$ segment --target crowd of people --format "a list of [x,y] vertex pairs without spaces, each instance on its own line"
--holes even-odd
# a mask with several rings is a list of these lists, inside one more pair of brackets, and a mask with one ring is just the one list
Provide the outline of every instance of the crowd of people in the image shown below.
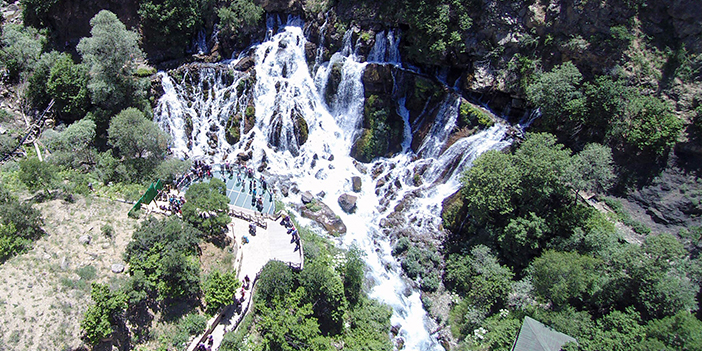
[[287,233],[291,235],[291,241],[289,242],[297,244],[296,245],[296,251],[299,250],[300,242],[300,238],[299,233],[297,229],[292,221],[288,215],[285,215],[282,220],[280,224],[286,227],[287,229]]

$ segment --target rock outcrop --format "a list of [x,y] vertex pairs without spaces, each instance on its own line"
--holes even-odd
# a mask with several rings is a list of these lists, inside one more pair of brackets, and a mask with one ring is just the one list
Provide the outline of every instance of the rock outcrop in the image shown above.
[[353,195],[348,194],[344,194],[340,195],[338,199],[338,202],[341,207],[345,212],[350,213],[354,212],[356,205],[357,197]]
[[314,205],[309,207],[305,206],[300,206],[298,209],[303,217],[313,220],[323,227],[328,232],[332,235],[338,235],[346,233],[347,229],[343,221],[323,202],[317,200]]

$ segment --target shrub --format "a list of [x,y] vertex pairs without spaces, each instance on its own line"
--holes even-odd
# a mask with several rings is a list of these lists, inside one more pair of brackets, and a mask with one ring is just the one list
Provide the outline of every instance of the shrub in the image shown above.
[[233,272],[222,273],[218,270],[215,270],[207,276],[203,286],[205,303],[207,307],[207,312],[212,315],[216,313],[223,307],[233,303],[236,292],[240,285],[235,273]]
[[401,237],[397,242],[394,247],[392,251],[392,255],[394,256],[398,256],[400,255],[409,249],[411,245],[411,241],[406,237]]

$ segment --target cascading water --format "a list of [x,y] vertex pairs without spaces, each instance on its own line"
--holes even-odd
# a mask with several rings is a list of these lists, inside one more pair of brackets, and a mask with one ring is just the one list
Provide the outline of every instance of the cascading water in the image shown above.
[[[249,76],[242,73],[235,76],[228,87],[220,84],[215,71],[201,73],[198,84],[175,84],[170,76],[161,74],[165,94],[161,98],[155,111],[156,122],[173,137],[172,150],[180,157],[210,158],[216,162],[247,148],[252,149],[254,164],[266,160],[269,174],[283,176],[302,190],[316,194],[324,190],[323,200],[347,225],[347,233],[340,239],[343,246],[357,245],[365,254],[368,267],[367,277],[372,284],[370,296],[393,307],[392,325],[401,325],[400,333],[406,350],[442,350],[441,346],[431,332],[435,325],[426,315],[418,291],[412,290],[402,276],[400,264],[392,257],[390,240],[382,234],[380,223],[405,198],[413,198],[405,215],[411,217],[413,225],[425,228],[439,228],[442,200],[460,187],[459,176],[483,150],[504,148],[509,142],[504,140],[507,127],[499,123],[487,130],[457,141],[446,148],[448,135],[454,127],[459,102],[455,94],[449,94],[422,144],[419,159],[410,150],[412,131],[409,125],[409,114],[402,98],[398,98],[397,113],[405,120],[403,151],[391,159],[382,158],[365,167],[382,169],[379,176],[360,171],[356,163],[349,155],[355,135],[359,133],[363,116],[364,91],[361,78],[367,63],[356,62],[350,29],[344,39],[344,48],[332,56],[329,62],[322,62],[312,78],[304,56],[305,39],[301,27],[289,25],[279,28],[279,20],[268,17],[270,31],[266,41],[255,48],[255,86],[250,94],[236,90]],[[241,130],[242,141],[231,146],[221,136],[214,152],[210,141],[203,142],[202,134],[212,133],[212,123],[224,127],[232,116],[252,102],[255,107],[256,122],[249,131]],[[336,200],[342,193],[352,193],[350,178],[357,175],[362,178],[362,189],[357,195],[357,211],[352,214],[344,213]],[[331,74],[337,74],[340,79],[333,95],[327,87]],[[305,143],[298,140],[303,118],[308,137]],[[416,185],[414,169],[423,168],[421,185]],[[391,180],[376,189],[377,177],[386,177]],[[282,200],[294,203],[297,199],[287,198]],[[380,36],[389,40],[391,34]],[[193,132],[187,132],[189,122]]]
[[388,30],[387,33],[383,31],[376,34],[374,45],[368,55],[367,61],[377,63],[392,63],[397,65],[401,64],[399,49],[400,35],[396,35],[394,30]]

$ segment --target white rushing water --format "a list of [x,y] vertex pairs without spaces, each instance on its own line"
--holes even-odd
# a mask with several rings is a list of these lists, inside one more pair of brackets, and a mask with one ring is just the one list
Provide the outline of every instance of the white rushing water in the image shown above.
[[[406,350],[443,350],[432,333],[435,326],[424,311],[418,291],[411,289],[401,275],[400,265],[391,254],[391,242],[382,234],[380,223],[406,195],[417,196],[405,214],[419,228],[440,228],[441,201],[460,187],[459,176],[482,151],[506,147],[510,143],[504,140],[507,126],[499,123],[487,130],[459,140],[446,149],[447,138],[455,125],[459,101],[454,94],[447,97],[420,149],[420,159],[410,149],[412,134],[404,98],[398,99],[397,110],[405,122],[402,152],[390,159],[381,158],[364,167],[369,170],[379,166],[381,176],[391,180],[376,190],[376,178],[356,167],[349,155],[353,141],[359,133],[363,117],[364,90],[361,79],[366,63],[358,62],[352,43],[351,30],[347,31],[342,51],[333,54],[329,62],[315,62],[314,79],[305,60],[305,39],[299,22],[281,27],[279,19],[268,19],[269,29],[268,39],[255,48],[255,85],[253,89],[256,123],[248,133],[241,129],[242,141],[234,145],[227,144],[223,133],[228,117],[236,113],[242,113],[249,102],[236,88],[249,77],[243,74],[235,75],[227,85],[217,69],[200,69],[200,83],[180,84],[162,73],[164,93],[155,112],[157,123],[173,137],[172,150],[180,157],[209,158],[217,163],[242,151],[250,141],[254,165],[266,158],[269,173],[287,177],[302,190],[316,194],[325,191],[323,201],[346,223],[347,231],[339,243],[347,247],[354,244],[365,252],[372,297],[390,305],[393,310],[392,323],[401,325],[400,333]],[[378,34],[372,57],[378,62],[400,62],[394,32]],[[362,177],[362,189],[358,196],[356,213],[346,214],[336,200],[342,193],[352,193],[351,176]],[[330,75],[333,69],[340,70],[341,79],[335,95],[324,99]],[[308,128],[307,142],[300,145],[294,129],[299,128],[299,118],[303,118]],[[424,167],[421,185],[415,185],[414,169]],[[186,131],[187,119],[192,121],[192,132]],[[283,201],[296,202],[300,199],[292,195]],[[217,134],[217,143],[213,146],[212,133]]]

